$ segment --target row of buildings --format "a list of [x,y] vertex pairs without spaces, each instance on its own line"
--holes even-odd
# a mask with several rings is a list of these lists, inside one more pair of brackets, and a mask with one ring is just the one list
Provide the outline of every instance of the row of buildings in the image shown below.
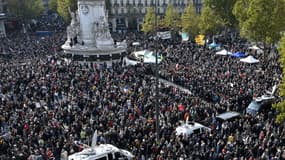
[[7,12],[7,0],[0,0],[0,37],[4,37],[6,36],[6,32],[4,22],[6,16],[5,16]]
[[[109,16],[110,28],[112,28],[112,31],[120,31],[125,29],[140,30],[141,26],[143,22],[144,15],[146,14],[148,6],[149,7],[155,6],[155,0],[110,0],[110,7]],[[202,9],[203,4],[203,0],[157,0],[157,13],[160,15],[164,15],[166,11],[168,4],[172,4],[176,9],[180,13],[182,13],[189,3],[192,3],[195,8],[197,13],[200,14]]]
[[[119,31],[119,32],[130,29],[131,30],[140,30],[141,26],[143,22],[143,19],[148,7],[155,6],[155,0],[106,0],[106,4],[108,4],[110,9],[109,10],[109,24],[111,31],[115,32]],[[195,8],[197,13],[201,13],[202,8],[203,4],[203,0],[157,0],[157,11],[159,15],[164,15],[168,4],[172,4],[181,14],[187,6],[191,2]],[[5,15],[7,12],[7,0],[0,0],[0,36],[5,36],[5,27],[4,25]],[[49,0],[43,0],[43,5],[45,9],[45,14],[48,10],[48,4]]]

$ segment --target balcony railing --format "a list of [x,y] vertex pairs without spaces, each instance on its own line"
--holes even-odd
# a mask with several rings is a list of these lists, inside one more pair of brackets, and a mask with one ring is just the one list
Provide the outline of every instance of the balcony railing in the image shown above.
[[116,2],[112,5],[115,7],[119,7],[121,5],[117,2]]
[[134,12],[136,13],[132,12],[130,13],[128,12],[124,13],[110,14],[109,17],[142,17],[146,14],[145,13],[138,11]]
[[5,19],[7,18],[5,13],[0,13],[0,20]]
[[138,5],[138,7],[143,7],[143,3],[139,2]]
[[169,4],[163,3],[161,6],[166,8],[168,5]]
[[7,5],[7,2],[5,1],[3,2],[0,0],[0,5]]

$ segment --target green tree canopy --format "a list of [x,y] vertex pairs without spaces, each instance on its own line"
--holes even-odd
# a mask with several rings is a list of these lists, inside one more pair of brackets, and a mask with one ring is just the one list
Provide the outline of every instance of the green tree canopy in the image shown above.
[[182,31],[185,32],[186,32],[193,36],[197,35],[199,32],[199,25],[198,27],[199,21],[199,16],[196,14],[194,6],[190,3],[187,7],[184,13],[182,14],[181,19]]
[[246,21],[247,17],[247,9],[249,5],[250,0],[237,0],[234,6],[233,11],[232,11],[234,15],[239,22],[240,27],[241,26],[241,22]]
[[55,11],[53,12],[57,12],[57,0],[49,0],[48,6],[50,10]]
[[57,0],[57,11],[60,16],[63,17],[66,22],[70,21],[70,17],[71,18],[69,14],[68,8],[70,7],[71,9],[71,11],[75,11],[77,8],[77,1],[75,0]]
[[226,26],[231,27],[235,27],[237,25],[237,21],[235,16],[234,16],[232,11],[237,0],[204,0],[204,2],[203,2],[205,7],[209,7],[210,8],[214,11],[215,15],[217,15],[221,17]]
[[39,16],[43,11],[44,9],[42,2],[42,0],[20,0],[22,1],[14,0],[8,0],[8,7],[10,12],[16,16],[22,17],[22,18],[26,20],[29,19]]
[[178,31],[180,28],[181,21],[180,16],[178,12],[173,6],[174,5],[169,4],[167,7],[165,14],[165,16],[163,20],[164,21],[163,23],[165,28],[168,28],[174,31]]
[[165,28],[165,24],[164,19],[162,16],[158,16],[158,25],[160,29],[161,29]]
[[211,8],[207,7],[205,7],[204,9],[203,7],[202,13],[200,18],[199,27],[202,34],[214,34],[220,29],[221,29],[224,24],[222,19],[219,15],[215,15],[215,13]]
[[237,0],[233,10],[233,14],[235,15],[239,22],[240,33],[242,37],[246,38],[253,41],[258,41],[263,42],[267,44],[275,43],[279,40],[281,35],[280,32],[284,30],[285,22],[285,0],[270,0],[272,1],[264,0]]
[[153,31],[155,23],[155,11],[153,7],[148,7],[147,9],[147,13],[145,15],[144,19],[144,23],[142,25],[142,31],[145,33],[149,33]]
[[282,122],[285,120],[285,99],[284,101],[285,95],[285,63],[285,35],[281,38],[278,49],[280,57],[279,60],[280,64],[281,62],[283,73],[283,75],[281,84],[278,86],[279,90],[279,94],[282,99],[283,99],[282,101],[278,103],[273,105],[273,106],[279,113],[277,117],[277,122],[281,123]]

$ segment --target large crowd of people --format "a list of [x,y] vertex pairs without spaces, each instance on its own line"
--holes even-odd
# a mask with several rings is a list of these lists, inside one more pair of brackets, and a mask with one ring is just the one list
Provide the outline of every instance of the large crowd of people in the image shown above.
[[[271,50],[264,50],[263,55],[247,51],[245,42],[238,39],[232,42],[226,40],[224,45],[234,52],[239,50],[246,51],[259,59],[260,63],[251,65],[241,62],[235,58],[215,55],[213,51],[204,46],[199,46],[194,43],[182,43],[176,39],[163,41],[159,41],[158,51],[165,55],[163,60],[159,66],[159,77],[189,89],[193,94],[184,93],[177,88],[159,83],[160,138],[156,140],[155,115],[155,79],[146,72],[148,66],[143,64],[135,66],[124,66],[116,61],[112,65],[91,63],[87,64],[67,61],[61,57],[60,46],[65,42],[65,33],[56,32],[52,35],[42,38],[37,36],[18,33],[10,33],[7,38],[2,38],[0,46],[1,50],[6,53],[1,57],[0,86],[0,138],[0,159],[31,160],[66,160],[67,156],[81,150],[81,146],[73,142],[78,141],[89,145],[93,134],[97,129],[99,143],[109,143],[132,152],[138,160],[154,159],[161,160],[206,160],[246,160],[263,159],[279,160],[285,157],[285,125],[276,123],[275,118],[276,112],[272,109],[268,112],[262,112],[255,116],[248,115],[244,112],[246,107],[253,98],[262,95],[265,90],[270,90],[273,85],[279,83],[281,78],[281,69],[278,63],[278,56],[268,56]],[[189,136],[181,135],[176,135],[175,128],[185,121],[186,115],[190,121],[201,122],[208,120],[211,131],[196,133]],[[129,44],[135,41],[140,41],[142,49],[153,49],[153,42],[140,33],[128,33],[124,35]],[[243,114],[240,118],[221,123],[213,118],[218,114],[228,111],[237,111]],[[134,48],[130,45],[128,51],[132,52]],[[182,110],[177,107],[181,105],[186,106]],[[115,34],[113,37],[122,37]]]

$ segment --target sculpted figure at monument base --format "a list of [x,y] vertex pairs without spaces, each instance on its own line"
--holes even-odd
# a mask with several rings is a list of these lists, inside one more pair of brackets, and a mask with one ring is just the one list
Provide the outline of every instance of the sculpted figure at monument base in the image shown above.
[[80,24],[78,14],[75,13],[77,12],[72,12],[70,8],[68,8],[69,13],[71,17],[71,22],[69,26],[67,26],[67,42],[65,42],[72,45],[76,45],[74,44],[77,43],[80,36]]

